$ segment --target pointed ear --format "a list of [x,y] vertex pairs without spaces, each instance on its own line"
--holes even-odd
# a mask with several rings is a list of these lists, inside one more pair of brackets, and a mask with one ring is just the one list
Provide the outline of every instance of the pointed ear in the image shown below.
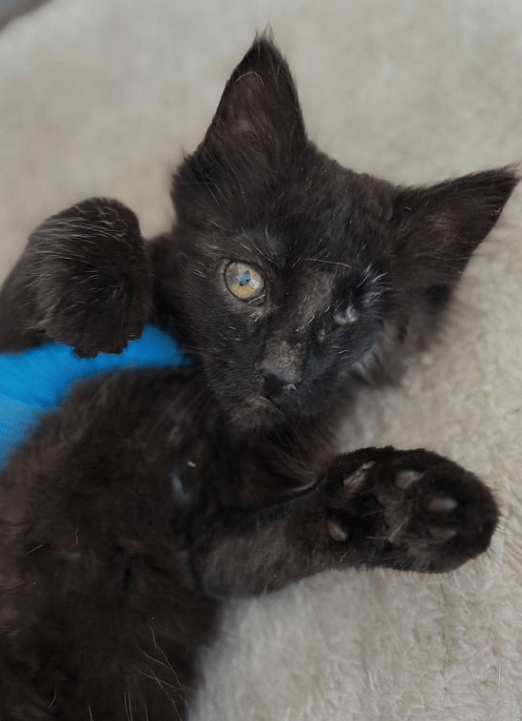
[[239,144],[245,152],[259,154],[263,160],[274,159],[278,152],[286,153],[305,139],[304,125],[296,89],[288,65],[273,42],[266,36],[257,37],[250,49],[235,70],[227,83],[216,113],[199,152],[206,153],[220,153],[228,147]]
[[306,142],[306,135],[297,93],[288,65],[271,39],[265,35],[257,38],[243,59],[235,69],[227,83],[217,110],[203,141],[194,154],[186,158],[174,180],[172,196],[178,213],[183,215],[186,203],[193,205],[194,196],[199,192],[203,199],[223,205],[228,201],[244,197],[250,200],[268,186],[275,176],[283,177]]
[[506,167],[468,175],[429,187],[400,190],[395,201],[395,217],[399,220],[398,237],[398,250],[403,262],[409,264],[413,272],[428,272],[435,282],[447,282],[456,281],[466,266],[473,252],[493,228],[519,180],[514,167]]

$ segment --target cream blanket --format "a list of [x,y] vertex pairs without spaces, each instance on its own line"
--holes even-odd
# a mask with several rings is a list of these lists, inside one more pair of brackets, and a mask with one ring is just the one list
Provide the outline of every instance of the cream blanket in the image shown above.
[[[3,276],[17,257],[29,231],[46,216],[94,193],[117,197],[138,212],[146,236],[165,229],[171,220],[167,177],[184,149],[190,151],[201,138],[229,73],[249,44],[255,31],[269,22],[296,75],[311,137],[344,164],[403,183],[424,182],[522,160],[522,3],[518,0],[322,0],[316,3],[306,0],[57,0],[7,26],[0,34],[0,269]],[[400,447],[426,446],[453,458],[482,476],[496,491],[504,516],[488,555],[443,578],[380,571],[325,574],[266,598],[234,604],[225,615],[221,645],[203,655],[205,682],[190,719],[196,721],[521,721],[522,705],[522,193],[520,188],[507,206],[502,221],[470,265],[439,346],[412,365],[401,387],[380,394],[367,393],[346,432],[346,446],[393,443]]]

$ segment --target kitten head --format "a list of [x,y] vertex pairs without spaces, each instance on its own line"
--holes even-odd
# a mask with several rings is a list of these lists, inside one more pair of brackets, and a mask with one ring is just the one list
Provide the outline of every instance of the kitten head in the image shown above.
[[353,378],[379,366],[387,373],[397,350],[424,341],[429,335],[471,255],[496,222],[518,179],[511,168],[489,171],[424,188],[399,188],[379,179],[347,170],[320,152],[307,137],[297,94],[288,66],[271,40],[260,36],[232,74],[203,142],[182,164],[173,181],[172,195],[179,221],[175,232],[177,273],[172,285],[178,297],[182,316],[176,319],[185,344],[201,357],[209,382],[236,427],[253,429],[319,413],[342,397]]

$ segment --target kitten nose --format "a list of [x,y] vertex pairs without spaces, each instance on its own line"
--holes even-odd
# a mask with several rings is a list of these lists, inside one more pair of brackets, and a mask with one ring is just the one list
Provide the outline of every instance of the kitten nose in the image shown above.
[[297,388],[298,382],[289,382],[288,377],[282,377],[262,370],[262,375],[264,380],[263,389],[264,395],[268,398],[273,400],[280,397],[283,392],[295,391]]
[[293,364],[287,363],[280,363],[274,362],[274,360],[266,359],[258,365],[258,370],[263,379],[263,391],[266,397],[273,400],[277,398],[284,392],[291,392],[296,390],[302,379],[302,374],[300,369]]
[[278,340],[272,339],[267,345],[263,356],[256,367],[263,379],[265,396],[274,400],[284,392],[295,391],[302,379],[303,369],[303,349],[296,345],[291,345],[285,340]]

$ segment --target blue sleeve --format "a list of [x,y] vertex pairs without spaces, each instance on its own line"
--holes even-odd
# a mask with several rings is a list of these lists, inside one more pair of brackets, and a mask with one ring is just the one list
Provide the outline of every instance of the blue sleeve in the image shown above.
[[174,337],[155,326],[147,325],[140,339],[130,342],[122,354],[111,354],[101,353],[93,359],[77,358],[70,347],[59,343],[46,344],[20,353],[11,353],[0,355],[0,470],[17,445],[30,436],[31,431],[38,423],[43,414],[56,409],[65,398],[76,382],[118,369],[150,367],[186,367],[194,364],[194,359],[184,351]]

